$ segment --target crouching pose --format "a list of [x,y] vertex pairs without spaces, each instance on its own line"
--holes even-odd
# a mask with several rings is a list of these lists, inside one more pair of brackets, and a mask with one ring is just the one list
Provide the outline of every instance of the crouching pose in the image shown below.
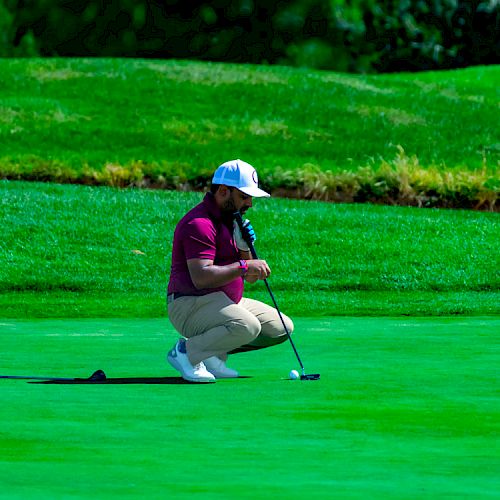
[[[221,165],[214,174],[210,191],[205,196],[202,202],[189,211],[179,222],[174,233],[170,279],[167,292],[168,314],[170,321],[181,337],[169,352],[167,358],[169,363],[187,380],[195,382],[213,382],[218,378],[238,378],[238,372],[226,366],[228,355],[267,347],[281,343],[288,338],[276,310],[267,304],[243,297],[244,281],[251,283],[268,278],[271,272],[266,260],[253,259],[239,227],[233,220],[233,214],[238,210],[242,215],[250,208],[254,197],[266,197],[270,195],[259,188],[257,174],[252,166],[240,160],[234,160]],[[247,238],[255,239],[252,227],[247,221],[245,228]],[[287,316],[282,315],[289,333],[293,332],[293,323]]]

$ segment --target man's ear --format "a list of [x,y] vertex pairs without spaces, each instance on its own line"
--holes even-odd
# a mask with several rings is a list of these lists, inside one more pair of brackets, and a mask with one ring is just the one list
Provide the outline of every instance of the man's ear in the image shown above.
[[229,187],[224,185],[220,185],[217,192],[222,198],[226,198],[230,192],[230,191]]

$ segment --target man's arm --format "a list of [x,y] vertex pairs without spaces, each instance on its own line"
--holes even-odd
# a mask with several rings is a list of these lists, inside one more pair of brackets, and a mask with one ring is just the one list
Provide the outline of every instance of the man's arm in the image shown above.
[[[239,266],[239,262],[237,262],[223,266],[214,265],[213,261],[208,259],[188,259],[187,264],[192,282],[197,289],[216,288],[223,286],[240,277],[242,272]],[[253,282],[259,279],[266,279],[270,274],[270,269],[265,260],[248,260],[248,271],[245,276],[248,282]]]
[[[240,254],[240,258],[247,261],[247,262],[253,259],[253,256],[252,256],[250,251],[239,250]],[[250,275],[247,273],[244,278],[248,283],[254,283],[259,279],[258,276],[254,275]]]

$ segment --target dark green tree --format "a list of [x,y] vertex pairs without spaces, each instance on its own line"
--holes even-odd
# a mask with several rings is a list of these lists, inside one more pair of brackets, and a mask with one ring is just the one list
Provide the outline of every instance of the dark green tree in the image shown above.
[[0,0],[0,56],[6,57],[39,54],[43,56],[76,56],[181,58],[252,63],[287,64],[353,72],[370,72],[413,71],[500,63],[500,3],[496,0],[244,0],[222,0],[185,2],[180,0],[122,0],[115,2],[64,0]]

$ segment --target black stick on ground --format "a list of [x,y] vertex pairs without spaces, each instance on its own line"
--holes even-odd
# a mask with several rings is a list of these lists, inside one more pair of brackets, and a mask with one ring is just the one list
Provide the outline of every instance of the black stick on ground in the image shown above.
[[[297,350],[294,342],[287,328],[281,312],[279,308],[276,300],[268,282],[265,278],[264,282],[272,300],[279,317],[286,333],[288,340],[289,340],[301,368],[301,380],[317,380],[320,378],[320,374],[306,374],[304,366]],[[233,214],[236,221],[240,229],[242,235],[248,245],[253,258],[258,260],[258,257],[252,241],[247,236],[247,232],[245,231],[243,219],[239,211]]]

